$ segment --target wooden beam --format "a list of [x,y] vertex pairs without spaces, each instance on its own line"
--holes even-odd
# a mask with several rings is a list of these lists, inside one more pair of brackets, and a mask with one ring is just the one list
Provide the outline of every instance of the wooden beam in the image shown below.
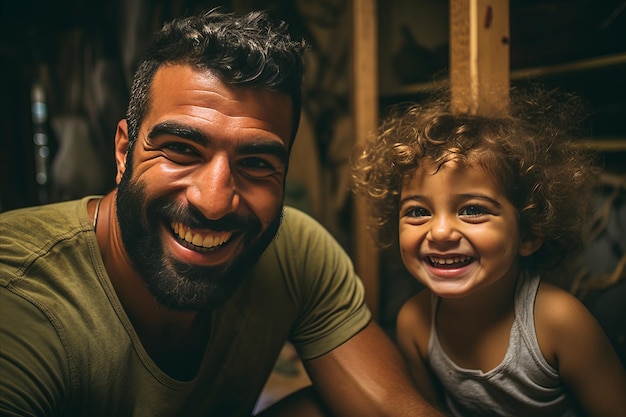
[[450,0],[450,83],[452,110],[456,112],[488,116],[504,116],[509,112],[510,61],[509,0]]
[[[362,141],[377,129],[378,121],[378,106],[377,29],[376,0],[352,0],[352,28],[353,46],[352,69],[352,103],[355,141]],[[379,255],[372,238],[367,229],[367,207],[360,197],[355,199],[353,214],[353,255],[356,271],[361,278],[365,288],[365,299],[375,318],[378,318],[379,300]]]

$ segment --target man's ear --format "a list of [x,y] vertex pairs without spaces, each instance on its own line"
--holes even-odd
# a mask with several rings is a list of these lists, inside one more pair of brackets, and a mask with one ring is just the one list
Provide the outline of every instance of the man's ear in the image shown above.
[[126,163],[129,146],[128,130],[127,123],[126,119],[122,119],[117,126],[115,138],[115,157],[117,169],[116,183],[119,184],[124,173],[126,169]]
[[524,240],[521,244],[518,252],[520,256],[528,256],[532,254],[538,250],[541,246],[543,242],[543,238],[537,238],[533,240]]

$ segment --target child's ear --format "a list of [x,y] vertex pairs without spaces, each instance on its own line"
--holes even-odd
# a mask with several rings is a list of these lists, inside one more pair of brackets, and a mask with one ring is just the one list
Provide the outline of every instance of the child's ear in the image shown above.
[[543,239],[539,238],[537,238],[533,240],[524,240],[521,244],[518,252],[520,256],[528,256],[532,254],[540,248],[543,242]]

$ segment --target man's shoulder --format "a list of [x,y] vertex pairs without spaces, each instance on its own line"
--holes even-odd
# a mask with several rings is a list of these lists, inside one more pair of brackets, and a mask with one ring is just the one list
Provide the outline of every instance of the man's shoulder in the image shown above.
[[299,270],[306,265],[311,266],[311,262],[320,262],[325,264],[346,261],[347,257],[344,250],[332,234],[317,220],[311,215],[297,208],[285,206],[281,225],[276,236],[270,244],[261,259],[263,267],[268,267],[268,262],[273,265],[277,263],[283,265],[289,264],[295,266]]
[[55,241],[66,238],[71,234],[83,229],[88,229],[89,224],[86,220],[86,213],[83,220],[78,214],[81,207],[81,199],[50,204],[22,208],[0,213],[0,246],[4,254],[6,250],[17,249],[18,245],[24,244],[28,246],[25,250],[33,252],[50,245]]
[[7,233],[25,237],[32,234],[40,234],[52,231],[64,231],[79,225],[85,226],[87,223],[86,213],[83,219],[78,215],[81,209],[86,203],[85,199],[77,200],[65,201],[41,205],[20,208],[0,213],[0,229],[3,233]]
[[302,210],[295,207],[286,205],[284,208],[283,219],[283,224],[294,224],[298,225],[301,224],[322,227],[320,223],[314,218],[309,214]]
[[302,249],[308,247],[319,245],[336,245],[335,237],[316,219],[311,215],[295,207],[285,206],[281,225],[273,243],[279,247],[286,245],[293,249]]
[[[80,200],[75,200],[51,204],[22,208],[2,213],[0,217],[0,273],[0,280],[3,285],[7,285],[8,281],[20,276],[24,276],[33,265],[46,259],[52,259],[48,266],[54,269],[62,268],[67,262],[67,253],[56,249],[61,245],[73,243],[78,237],[91,230],[85,213],[81,218],[79,213],[83,206]],[[85,246],[82,241],[76,245],[82,251]],[[48,267],[39,272],[48,271]]]

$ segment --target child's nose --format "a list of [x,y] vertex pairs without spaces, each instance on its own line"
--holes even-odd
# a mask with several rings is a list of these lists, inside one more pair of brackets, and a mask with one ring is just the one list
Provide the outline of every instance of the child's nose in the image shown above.
[[455,241],[460,238],[460,234],[455,225],[457,223],[450,216],[446,215],[433,216],[431,222],[431,226],[426,237],[429,240],[436,242],[442,242]]

